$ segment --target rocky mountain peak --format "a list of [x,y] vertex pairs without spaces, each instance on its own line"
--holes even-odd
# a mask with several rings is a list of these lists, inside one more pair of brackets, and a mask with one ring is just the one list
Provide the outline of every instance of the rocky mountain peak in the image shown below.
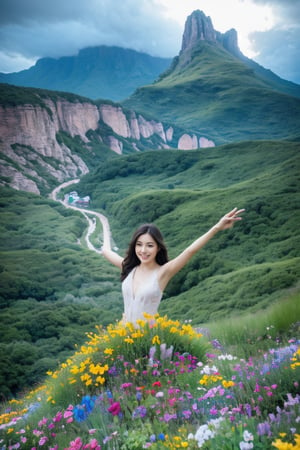
[[181,53],[182,53],[186,50],[193,48],[200,40],[222,45],[227,50],[231,53],[237,56],[241,55],[238,45],[237,33],[235,29],[232,29],[223,34],[215,30],[210,17],[205,15],[203,11],[195,10],[187,18],[183,35]]
[[216,32],[212,24],[211,18],[207,16],[200,10],[194,10],[191,15],[187,17],[182,42],[181,53],[187,49],[194,47],[196,43],[200,40],[204,40],[212,42],[216,42]]
[[235,29],[231,29],[229,30],[223,34],[221,33],[217,33],[217,39],[222,45],[222,46],[232,54],[241,58],[242,54],[238,46],[238,37],[237,32]]

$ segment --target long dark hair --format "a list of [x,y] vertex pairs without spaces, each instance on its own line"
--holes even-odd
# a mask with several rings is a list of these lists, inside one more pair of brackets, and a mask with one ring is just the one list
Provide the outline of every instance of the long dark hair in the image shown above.
[[163,240],[163,237],[159,229],[153,224],[143,224],[137,229],[133,235],[131,240],[125,257],[122,265],[121,280],[122,281],[126,278],[133,268],[140,264],[140,261],[136,255],[135,250],[136,242],[141,235],[148,233],[154,240],[157,244],[159,248],[158,252],[156,256],[156,262],[160,265],[165,264],[168,260],[167,248],[166,247]]

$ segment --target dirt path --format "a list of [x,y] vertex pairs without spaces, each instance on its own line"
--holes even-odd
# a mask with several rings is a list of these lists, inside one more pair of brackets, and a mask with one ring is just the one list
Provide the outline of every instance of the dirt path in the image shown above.
[[[82,213],[86,219],[88,223],[88,228],[87,233],[85,237],[86,242],[89,249],[98,253],[101,254],[101,250],[95,248],[91,242],[90,237],[94,232],[96,228],[96,217],[100,220],[102,226],[103,232],[103,240],[107,238],[111,239],[111,235],[109,223],[107,218],[102,214],[88,209],[84,209],[73,206],[62,200],[58,200],[57,196],[60,190],[66,187],[79,182],[79,179],[75,179],[63,183],[57,187],[51,192],[50,196],[53,200],[58,201],[63,204],[67,208],[73,209]],[[91,219],[90,215],[94,216]]]

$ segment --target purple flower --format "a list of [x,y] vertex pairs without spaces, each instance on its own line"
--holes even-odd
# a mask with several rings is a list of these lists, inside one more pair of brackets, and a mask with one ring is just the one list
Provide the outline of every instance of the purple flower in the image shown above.
[[185,419],[189,419],[192,414],[193,413],[189,410],[186,410],[182,411],[182,414]]
[[139,418],[144,418],[146,416],[147,412],[147,408],[145,406],[141,405],[136,408],[135,409],[132,414],[132,418],[134,419]]
[[168,422],[170,422],[168,421],[175,419],[173,420],[177,419],[177,414],[175,413],[173,414],[165,413],[162,419],[163,421]]
[[266,435],[271,436],[271,431],[270,426],[268,422],[262,422],[264,423],[259,423],[257,427],[257,433],[259,436]]

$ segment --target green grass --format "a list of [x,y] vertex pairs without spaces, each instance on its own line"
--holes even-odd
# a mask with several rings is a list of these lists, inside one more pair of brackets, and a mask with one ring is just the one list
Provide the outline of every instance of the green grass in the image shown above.
[[233,315],[232,317],[211,322],[205,325],[209,331],[210,335],[217,339],[229,352],[238,356],[247,358],[274,346],[282,345],[290,339],[299,337],[300,329],[300,322],[296,319],[300,317],[300,293],[299,288],[297,292],[290,292],[287,296],[268,306],[262,312],[261,310],[254,313],[247,313],[240,315]]
[[83,342],[86,337],[85,333],[92,330],[95,325],[100,323],[109,324],[122,314],[122,304],[118,271],[114,270],[98,255],[85,249],[79,243],[83,238],[87,223],[81,214],[66,209],[59,203],[44,199],[35,195],[6,188],[1,188],[1,208],[0,231],[2,237],[0,247],[0,318],[1,335],[0,342],[1,361],[0,368],[1,396],[13,395],[44,377],[46,370],[56,367],[58,361],[62,361],[74,350],[74,346]]

